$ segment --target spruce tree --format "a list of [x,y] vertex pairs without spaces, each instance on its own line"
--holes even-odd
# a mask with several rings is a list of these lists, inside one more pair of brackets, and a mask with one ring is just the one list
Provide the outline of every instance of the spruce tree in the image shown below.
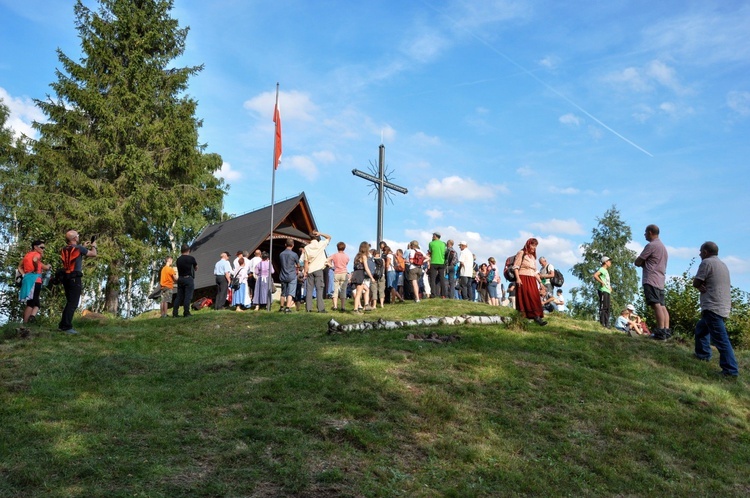
[[632,239],[632,229],[620,219],[620,214],[614,205],[597,219],[598,225],[592,229],[592,241],[583,244],[583,261],[574,265],[571,271],[580,281],[580,285],[571,289],[572,300],[569,304],[572,315],[587,318],[598,318],[598,304],[597,283],[592,276],[601,266],[601,257],[606,256],[613,260],[609,272],[613,291],[611,297],[612,317],[616,318],[624,307],[635,300],[638,292],[638,278],[636,269],[633,264],[637,254],[626,246]]
[[58,49],[58,58],[62,66],[51,86],[55,95],[36,102],[50,121],[34,124],[40,135],[33,148],[35,157],[29,168],[36,172],[37,183],[27,192],[42,217],[59,238],[68,229],[77,229],[83,238],[98,235],[99,258],[88,279],[90,296],[104,296],[103,308],[112,313],[119,311],[121,290],[146,275],[150,262],[160,247],[171,246],[172,250],[208,221],[206,217],[221,210],[225,186],[213,174],[223,164],[220,155],[205,153],[205,145],[198,143],[198,131],[202,123],[196,116],[197,102],[186,94],[189,78],[201,70],[202,66],[172,67],[171,63],[184,52],[187,30],[169,15],[174,3],[170,0],[99,0],[99,10],[93,11],[78,0],[74,8],[82,52],[81,60],[75,61]]

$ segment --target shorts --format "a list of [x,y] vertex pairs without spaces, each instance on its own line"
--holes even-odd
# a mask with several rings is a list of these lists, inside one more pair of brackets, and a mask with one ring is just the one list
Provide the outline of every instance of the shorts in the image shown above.
[[422,277],[423,273],[422,268],[418,266],[413,266],[411,267],[410,267],[406,275],[406,279],[410,281],[413,281],[418,280]]
[[649,305],[659,304],[663,306],[665,305],[665,293],[664,289],[659,289],[652,286],[648,284],[644,284],[643,286],[645,301]]
[[355,269],[352,273],[350,282],[354,285],[361,285],[364,281],[364,279],[365,273],[363,269]]
[[26,307],[36,308],[40,307],[40,295],[42,286],[41,282],[35,282],[34,286],[34,290],[31,299],[26,301]]
[[297,280],[295,277],[292,281],[288,282],[281,282],[281,297],[290,297],[294,298],[296,294],[297,286]]
[[160,303],[165,303],[170,304],[172,303],[173,289],[169,288],[163,288],[161,289],[160,298]]

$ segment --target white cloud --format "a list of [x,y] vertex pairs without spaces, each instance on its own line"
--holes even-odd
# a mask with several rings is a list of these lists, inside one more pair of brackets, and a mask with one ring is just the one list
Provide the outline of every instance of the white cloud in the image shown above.
[[438,58],[444,49],[451,44],[441,33],[431,28],[426,28],[422,27],[417,35],[405,41],[402,46],[402,51],[406,54],[408,58],[416,62],[424,64],[431,62]]
[[415,134],[414,133],[413,138],[414,142],[421,146],[431,147],[440,145],[441,143],[440,139],[435,136],[429,136],[423,132],[419,132]]
[[670,116],[675,117],[681,117],[686,115],[690,115],[694,113],[694,109],[689,106],[681,106],[672,102],[664,102],[658,107],[662,112]]
[[315,162],[309,157],[297,155],[298,156],[292,156],[288,158],[285,157],[280,166],[280,169],[290,170],[299,174],[304,178],[310,181],[317,179],[319,172]]
[[588,134],[595,140],[599,140],[603,137],[603,132],[601,128],[597,127],[598,126],[588,125],[587,130]]
[[569,113],[564,115],[559,118],[560,123],[567,125],[576,127],[580,125],[582,121],[580,118],[572,113]]
[[614,72],[607,75],[604,80],[616,86],[624,87],[636,92],[642,93],[651,92],[658,86],[666,88],[679,95],[691,93],[691,91],[683,86],[678,80],[675,69],[658,60],[653,60],[641,68],[633,67],[626,68],[619,72]]
[[641,123],[644,123],[654,115],[654,110],[650,106],[643,104],[638,105],[636,111],[632,115],[635,120]]
[[227,162],[223,162],[220,170],[214,172],[214,176],[218,178],[222,178],[228,183],[239,179],[243,176],[240,172],[233,169],[232,168],[231,164]]
[[559,58],[555,56],[546,56],[537,62],[539,65],[548,69],[556,69],[560,62]]
[[651,78],[663,86],[672,90],[679,95],[687,92],[677,80],[675,70],[657,59],[649,63],[646,68],[646,74]]
[[572,187],[562,188],[554,186],[553,186],[548,190],[552,193],[555,194],[572,195],[579,194],[580,190]]
[[519,167],[516,171],[516,173],[523,177],[527,177],[531,176],[535,173],[533,169],[529,166],[521,166],[523,167]]
[[46,117],[42,111],[35,105],[34,101],[27,97],[20,98],[11,96],[4,88],[0,87],[0,98],[10,111],[6,126],[13,130],[15,137],[20,137],[21,134],[35,139],[38,135],[32,126],[33,121],[42,122],[46,122]]
[[507,187],[499,185],[479,183],[469,178],[463,178],[456,176],[450,176],[439,180],[434,178],[428,181],[425,187],[416,189],[417,196],[434,198],[447,199],[458,202],[482,199],[491,199],[495,197],[498,192],[507,193]]
[[720,4],[722,8],[715,8],[711,2],[705,2],[703,10],[692,9],[690,14],[666,19],[644,30],[644,46],[650,51],[656,51],[680,58],[693,64],[704,65],[733,62],[746,62],[750,57],[750,32],[747,28],[750,23],[750,8],[746,2],[730,2]]
[[750,92],[744,91],[732,91],[727,94],[727,106],[741,116],[745,117],[750,116]]
[[443,218],[444,214],[442,210],[434,209],[429,210],[425,211],[425,213],[428,217],[431,220],[435,220]]
[[605,81],[618,86],[625,86],[634,91],[640,92],[644,92],[648,91],[652,88],[648,81],[641,72],[641,71],[633,67],[629,67],[617,73],[611,73],[605,77]]
[[312,156],[316,161],[329,164],[332,163],[337,159],[334,153],[330,151],[318,151],[312,153]]
[[582,226],[575,219],[561,220],[552,218],[551,220],[531,224],[531,227],[537,229],[541,232],[546,233],[560,233],[572,235],[579,235],[585,233]]
[[750,273],[750,260],[741,258],[736,256],[729,255],[721,258],[726,264],[730,270],[730,275],[739,274],[743,274]]
[[[279,94],[279,106],[282,123],[289,120],[296,121],[303,121],[307,122],[314,121],[313,114],[317,111],[318,107],[311,101],[310,96],[306,93],[295,91],[281,91]],[[243,107],[262,116],[268,116],[268,121],[272,124],[273,113],[275,104],[276,95],[274,91],[262,93],[245,101]]]

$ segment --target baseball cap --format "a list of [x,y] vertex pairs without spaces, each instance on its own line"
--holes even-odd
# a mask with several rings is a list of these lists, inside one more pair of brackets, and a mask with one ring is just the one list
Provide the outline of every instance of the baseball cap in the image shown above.
[[467,242],[465,241],[461,241],[460,240],[459,245],[463,245],[468,246]]
[[630,311],[635,311],[635,307],[631,304],[629,304],[625,307]]
[[607,262],[608,261],[610,261],[610,258],[606,256],[603,256],[601,259],[601,263],[603,264]]

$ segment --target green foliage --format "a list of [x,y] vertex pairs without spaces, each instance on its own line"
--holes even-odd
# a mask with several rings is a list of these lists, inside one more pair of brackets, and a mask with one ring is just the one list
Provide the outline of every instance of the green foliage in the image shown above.
[[183,53],[188,30],[169,15],[174,3],[170,0],[99,0],[100,8],[95,13],[78,0],[75,6],[76,24],[84,56],[77,62],[58,50],[61,69],[51,86],[56,96],[35,101],[49,121],[34,124],[40,138],[31,144],[32,156],[11,168],[19,180],[13,188],[4,188],[6,196],[18,192],[12,209],[14,220],[3,219],[5,229],[12,223],[20,241],[38,234],[51,241],[73,227],[85,237],[99,235],[96,280],[87,278],[87,293],[97,300],[96,306],[116,314],[125,301],[132,307],[135,294],[128,292],[150,278],[149,263],[165,249],[174,254],[181,243],[193,239],[199,229],[215,219],[220,212],[225,189],[222,181],[212,174],[223,164],[220,155],[205,152],[206,147],[197,141],[201,121],[195,117],[197,102],[185,94],[189,78],[201,70],[203,66],[173,67],[169,64]]
[[580,286],[571,289],[572,300],[567,304],[573,316],[588,319],[596,319],[598,315],[598,304],[597,283],[592,276],[601,266],[601,257],[606,256],[613,260],[609,272],[613,291],[611,296],[612,308],[612,316],[616,317],[623,308],[634,300],[638,291],[638,277],[633,263],[637,254],[626,246],[632,239],[632,229],[621,220],[619,211],[613,206],[604,213],[603,218],[597,218],[598,225],[592,229],[592,241],[583,244],[583,261],[574,265],[571,271],[581,282]]
[[736,349],[750,349],[750,293],[741,290],[733,286],[731,293],[732,299],[732,312],[726,323],[727,332],[731,342]]

